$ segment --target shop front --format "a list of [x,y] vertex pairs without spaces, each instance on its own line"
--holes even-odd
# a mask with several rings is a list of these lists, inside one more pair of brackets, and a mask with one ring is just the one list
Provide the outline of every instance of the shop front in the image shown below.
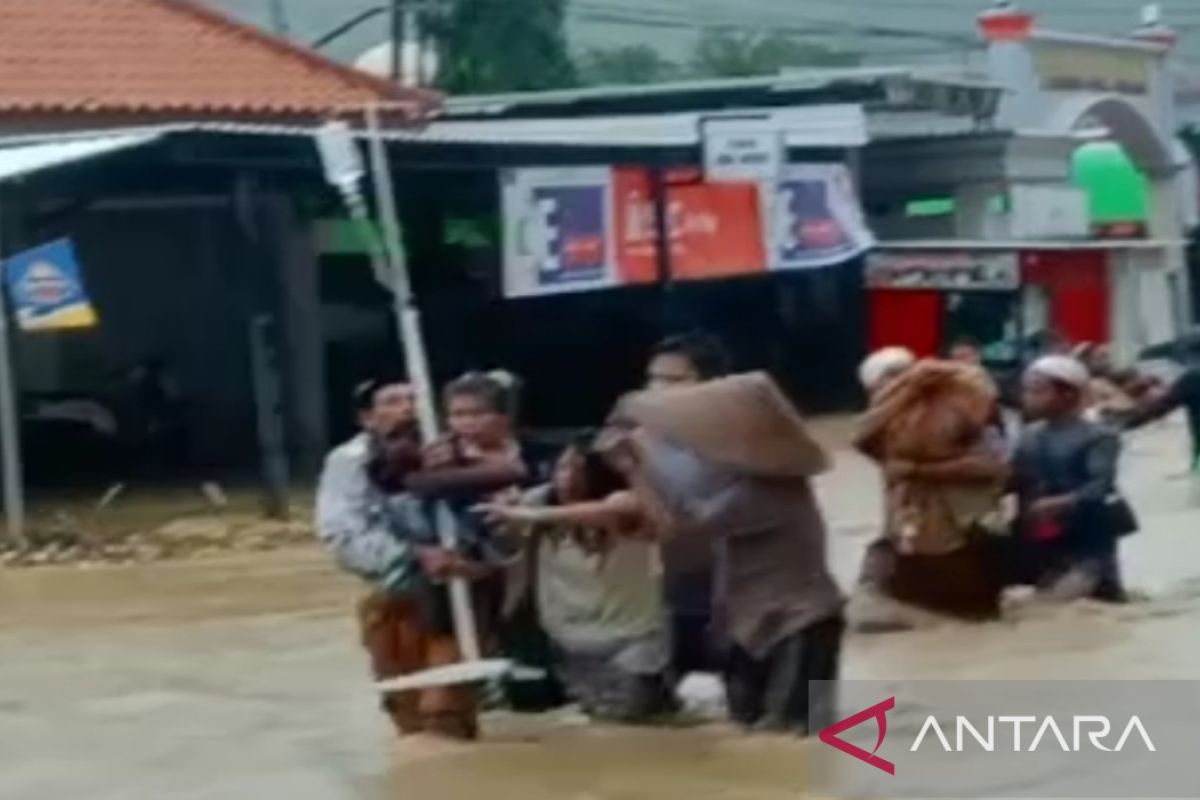
[[881,248],[868,258],[866,277],[869,299],[869,340],[873,348],[901,345],[924,357],[945,353],[953,343],[966,340],[979,344],[987,364],[1000,368],[1015,366],[1030,351],[1043,349],[1053,342],[1105,342],[1111,339],[1115,309],[1110,301],[1109,266],[1110,251],[1100,248],[1032,247],[978,243],[970,247],[937,249]]

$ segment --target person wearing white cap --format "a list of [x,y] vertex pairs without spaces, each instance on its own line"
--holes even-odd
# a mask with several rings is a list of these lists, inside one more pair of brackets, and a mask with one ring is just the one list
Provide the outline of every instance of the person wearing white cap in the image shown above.
[[871,353],[860,365],[858,375],[862,385],[869,395],[873,395],[881,391],[890,381],[916,363],[916,356],[907,348],[891,346],[882,348]]
[[1023,434],[1014,459],[1014,477],[1019,502],[1018,541],[1022,555],[1022,579],[1061,598],[1082,596],[1111,603],[1126,600],[1118,563],[1118,538],[1137,529],[1131,511],[1117,493],[1116,482],[1121,442],[1115,431],[1084,419],[1083,408],[1091,377],[1087,368],[1077,359],[1062,355],[1049,355],[1036,360],[1026,371],[1023,383],[1023,402],[1027,414],[1035,421]]

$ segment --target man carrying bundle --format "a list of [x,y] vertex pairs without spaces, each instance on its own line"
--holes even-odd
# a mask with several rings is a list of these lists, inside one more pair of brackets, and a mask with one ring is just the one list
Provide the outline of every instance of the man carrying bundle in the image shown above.
[[855,443],[859,449],[881,467],[885,484],[885,527],[883,537],[869,549],[864,566],[864,583],[905,604],[968,619],[986,619],[998,616],[1005,571],[989,533],[1003,528],[999,505],[1008,479],[1004,445],[996,425],[996,388],[988,375],[975,365],[930,360],[909,363],[885,383],[871,382],[875,390]]
[[660,533],[704,537],[712,549],[714,565],[713,627],[722,657],[728,703],[734,721],[747,727],[805,735],[831,724],[832,682],[837,676],[844,623],[842,613],[844,599],[826,567],[826,529],[810,480],[829,466],[826,455],[808,434],[798,414],[771,379],[762,373],[715,380],[698,386],[632,395],[619,405],[603,448],[610,463],[626,475],[646,515]]

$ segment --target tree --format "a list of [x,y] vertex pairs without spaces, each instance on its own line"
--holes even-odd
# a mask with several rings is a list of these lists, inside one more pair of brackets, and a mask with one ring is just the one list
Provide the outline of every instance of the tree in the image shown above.
[[574,65],[568,52],[564,26],[565,19],[564,0],[451,0],[449,11],[439,25],[444,54],[439,84],[450,93],[486,93],[561,88],[576,84]]
[[677,65],[663,57],[653,48],[646,45],[629,45],[613,48],[592,48],[581,57],[579,69],[581,82],[588,85],[632,85],[664,82],[679,77],[679,69]]
[[859,54],[814,43],[805,42],[783,33],[759,35],[720,29],[706,31],[698,42],[692,58],[692,71],[699,77],[739,77],[772,74],[788,67],[836,67],[855,66],[862,62]]

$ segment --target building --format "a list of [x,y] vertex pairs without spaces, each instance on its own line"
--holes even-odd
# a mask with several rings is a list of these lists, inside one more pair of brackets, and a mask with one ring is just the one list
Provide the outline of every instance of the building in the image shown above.
[[937,352],[958,335],[982,341],[993,361],[1014,362],[1026,352],[1025,343],[1056,335],[1072,342],[1113,342],[1119,358],[1132,362],[1145,347],[1175,338],[1189,325],[1191,316],[1184,246],[1197,217],[1194,163],[1177,138],[1171,30],[1153,21],[1123,37],[1081,36],[1039,29],[1034,16],[1010,5],[983,13],[978,22],[988,46],[988,79],[1005,92],[987,132],[946,139],[923,138],[874,149],[863,168],[864,191],[874,205],[869,216],[881,242],[868,267],[872,345],[904,344],[921,353]]
[[[35,0],[0,3],[0,247],[5,255],[64,235],[74,240],[101,323],[95,330],[16,336],[19,376],[29,441],[58,442],[54,426],[84,422],[60,417],[77,400],[106,409],[122,423],[123,439],[139,440],[137,400],[124,378],[136,365],[162,361],[177,386],[186,441],[182,458],[197,471],[252,467],[262,441],[287,442],[296,467],[312,469],[327,442],[317,287],[319,282],[314,209],[331,202],[318,170],[297,171],[272,159],[271,148],[213,134],[189,139],[164,134],[170,124],[314,126],[327,117],[379,103],[394,125],[412,124],[437,105],[435,95],[402,89],[220,16],[187,0]],[[254,380],[252,340],[282,368],[278,387]],[[269,435],[276,404],[267,395],[281,395],[286,436]],[[34,472],[46,475],[38,456],[61,454],[61,448],[29,447]],[[73,436],[82,451],[87,437]]]
[[[441,131],[515,145],[535,143],[572,154],[572,164],[596,167],[644,162],[666,170],[703,167],[713,124],[742,119],[774,131],[787,142],[783,171],[801,174],[840,169],[859,184],[873,148],[922,136],[968,136],[985,131],[1002,92],[982,79],[935,70],[882,68],[802,71],[759,77],[447,99],[443,118],[429,125],[428,132]],[[862,250],[845,251],[833,258],[794,259],[774,249],[774,232],[764,232],[765,262],[743,250],[722,253],[723,262],[699,268],[674,255],[658,269],[662,291],[654,292],[638,280],[609,282],[607,290],[509,301],[533,314],[588,304],[607,309],[625,308],[626,323],[612,316],[599,326],[612,343],[631,337],[619,371],[624,383],[611,382],[595,393],[606,402],[622,388],[636,384],[644,351],[656,332],[696,325],[717,331],[732,343],[741,367],[771,369],[807,411],[826,411],[850,408],[860,397],[854,370],[868,345]],[[768,229],[799,194],[816,198],[832,190],[814,177],[803,191],[785,200],[784,192],[762,191],[757,212]],[[796,212],[785,227],[810,233],[826,230],[831,216],[818,199],[811,209]],[[722,245],[760,235],[760,222],[726,216]],[[585,148],[603,143],[641,145],[618,160],[590,157]],[[848,218],[863,216],[856,194],[850,191],[842,205]],[[614,247],[621,248],[628,229],[617,221]],[[562,343],[564,370],[578,369],[566,355],[569,339]],[[716,192],[714,181],[699,181],[694,191]],[[666,210],[677,198],[668,186]],[[506,230],[508,241],[518,238],[517,230]],[[528,166],[551,163],[525,160]]]

